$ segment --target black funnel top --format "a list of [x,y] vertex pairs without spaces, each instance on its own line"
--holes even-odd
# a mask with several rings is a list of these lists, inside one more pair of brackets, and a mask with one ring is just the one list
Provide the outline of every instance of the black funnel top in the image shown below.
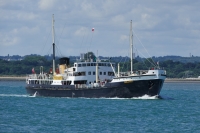
[[68,67],[69,64],[69,61],[70,59],[66,57],[62,57],[64,58],[60,58],[59,61],[60,62],[59,65],[64,65],[65,63]]

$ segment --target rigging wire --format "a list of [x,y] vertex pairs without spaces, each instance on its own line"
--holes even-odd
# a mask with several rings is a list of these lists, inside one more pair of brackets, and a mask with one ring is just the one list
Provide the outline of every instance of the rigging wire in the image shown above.
[[134,34],[139,41],[140,43],[143,47],[152,60],[153,63],[155,67],[156,66],[157,66],[153,59],[152,59],[152,55],[151,57],[150,55],[146,49],[143,44],[140,40],[135,32],[133,31]]
[[[148,59],[150,58],[148,58],[138,50],[136,49],[135,45],[133,45],[134,47],[133,46],[134,51],[136,51],[140,53],[145,59],[146,57],[146,59],[149,63],[155,67],[156,67],[155,63],[156,64],[153,60],[151,56],[149,55],[148,51],[147,51],[142,43],[134,31],[133,30],[134,36],[135,34],[140,43],[143,47],[147,53],[151,58],[151,60]],[[146,64],[142,58],[142,61],[147,68],[148,68]],[[129,52],[128,51],[128,53],[129,53]],[[131,53],[130,54],[131,56]],[[138,55],[139,55],[139,54],[138,53]],[[123,66],[124,68],[124,65]]]
[[[87,32],[86,41],[85,43],[87,44],[89,32]],[[86,49],[85,48],[87,54],[88,51],[87,46],[85,47]]]
[[[155,67],[157,66],[153,63],[146,57],[142,54],[138,49],[137,51],[145,58],[146,58],[146,59],[149,63]],[[134,49],[136,49],[135,46]],[[153,59],[152,60],[153,62]]]
[[[125,60],[122,66],[122,69],[124,69],[125,63],[128,57],[127,55],[125,59]],[[128,67],[128,64],[127,65]]]
[[62,34],[64,30],[67,23],[67,21],[64,25],[64,27],[61,32],[60,37],[58,40],[58,44],[59,44]]
[[[59,43],[58,43],[54,46],[56,46],[57,50],[59,53],[61,57],[63,56],[60,49],[59,48]],[[55,39],[56,37],[56,32],[55,34]]]
[[57,46],[56,44],[55,46],[58,52],[59,51],[60,52],[60,53],[59,53],[62,58],[62,55],[60,51],[58,47]]
[[[50,51],[51,50],[53,46],[51,45],[49,48],[48,53],[47,51],[47,55],[49,55]],[[51,54],[50,55],[51,57]]]
[[119,64],[120,65],[121,60],[122,62],[123,57],[121,57],[120,61],[116,64],[118,65]]
[[[59,45],[61,37],[65,28],[67,24],[67,21],[64,25],[64,27],[61,32],[60,37],[59,37],[57,45],[58,45],[58,49],[59,49]],[[64,55],[62,54],[60,50],[61,57],[62,56]]]
[[[143,63],[146,67],[147,69],[148,67],[144,61],[144,59],[142,57],[141,59]],[[138,54],[139,56],[138,51],[135,47],[135,49],[137,53],[137,56]]]
[[[91,38],[88,50],[91,50],[90,49],[93,38],[94,31],[92,31],[92,38]],[[90,51],[88,51],[88,52],[89,52]]]
[[84,33],[82,40],[80,44],[79,53],[81,53],[82,45],[83,45],[83,41],[85,38],[86,30],[85,28]]
[[123,58],[122,56],[120,60],[118,63],[122,62]]
[[[147,64],[145,63],[143,58],[141,58],[142,61],[146,68],[148,68]],[[137,56],[138,54],[139,56],[138,51],[136,48],[137,54]]]
[[41,54],[44,50],[44,48],[45,48],[50,35],[51,31],[51,28],[47,37],[44,45],[43,46],[43,47],[40,52]]

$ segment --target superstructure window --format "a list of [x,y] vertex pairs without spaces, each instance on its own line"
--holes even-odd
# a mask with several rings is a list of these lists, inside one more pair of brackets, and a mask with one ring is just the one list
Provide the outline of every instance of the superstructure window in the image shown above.
[[88,75],[91,75],[91,72],[88,72]]
[[83,67],[87,66],[85,65],[87,64],[82,64]]
[[90,63],[87,63],[87,66],[90,66]]
[[95,75],[95,72],[93,72],[93,75]]
[[85,72],[81,72],[81,75],[84,76],[87,74]]
[[106,75],[106,72],[104,72],[104,75]]
[[81,64],[78,64],[78,67],[81,67]]
[[74,76],[85,76],[86,74],[86,72],[79,72],[74,74],[76,75]]
[[102,72],[100,72],[100,75],[102,75]]
[[108,76],[114,76],[114,72],[108,72]]

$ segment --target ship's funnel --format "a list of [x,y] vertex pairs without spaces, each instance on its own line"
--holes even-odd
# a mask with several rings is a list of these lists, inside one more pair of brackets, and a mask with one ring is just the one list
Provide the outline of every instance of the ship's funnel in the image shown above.
[[70,59],[66,57],[62,57],[64,58],[60,58],[59,61],[59,69],[61,74],[63,74],[65,69],[71,66],[69,66],[69,61]]

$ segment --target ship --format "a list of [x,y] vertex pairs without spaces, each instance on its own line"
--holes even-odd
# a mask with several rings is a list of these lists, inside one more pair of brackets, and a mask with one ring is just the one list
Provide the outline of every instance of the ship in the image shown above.
[[[164,82],[166,77],[166,71],[158,66],[151,68],[147,70],[141,70],[133,71],[133,54],[131,54],[131,70],[126,72],[120,72],[120,67],[111,61],[110,59],[106,60],[102,60],[98,58],[94,59],[89,55],[90,58],[84,59],[84,56],[80,56],[80,58],[74,62],[72,66],[70,66],[70,59],[67,57],[63,57],[59,59],[59,66],[58,71],[55,67],[55,50],[54,27],[54,14],[52,17],[53,55],[53,69],[48,73],[43,73],[43,68],[41,65],[39,74],[33,73],[26,76],[26,90],[29,95],[33,96],[53,97],[86,98],[130,98],[144,96],[144,95],[160,97],[160,93]],[[132,20],[130,23],[130,41],[131,53],[133,53],[133,43]],[[116,68],[119,71],[114,72]]]

